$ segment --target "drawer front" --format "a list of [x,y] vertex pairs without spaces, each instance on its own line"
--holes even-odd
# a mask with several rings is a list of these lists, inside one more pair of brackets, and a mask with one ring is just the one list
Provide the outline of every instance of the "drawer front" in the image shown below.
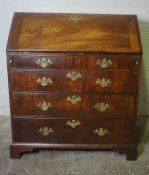
[[[83,91],[84,87],[84,81],[82,81],[82,77],[86,78],[85,72],[81,71],[76,71],[78,75],[74,82],[69,75],[69,74],[74,71],[58,70],[34,70],[30,70],[16,69],[12,69],[11,72],[11,89],[14,90],[23,91],[21,90],[34,91],[41,91],[58,92],[62,91],[65,92],[71,92]],[[73,74],[72,77],[73,79]],[[80,75],[81,77],[78,76]]]
[[27,94],[21,93],[12,93],[11,95],[13,103],[12,102],[13,116],[23,116],[46,117],[50,118],[52,117],[61,118],[66,117],[70,118],[72,116],[76,118],[76,117],[87,118],[95,118],[93,117],[100,118],[133,118],[134,116],[135,102],[135,98],[134,96],[124,95],[100,95],[92,94],[88,95],[76,94],[53,94],[43,93],[37,94],[25,93]]
[[11,88],[12,90],[23,91],[23,90],[28,91],[38,91],[59,92],[100,92],[105,93],[103,92],[114,93],[135,93],[137,88],[136,89],[137,83],[137,72],[121,71],[110,71],[102,72],[98,71],[72,70],[41,70],[43,71],[35,70],[29,70],[15,69],[11,69]]
[[15,67],[22,68],[32,68],[49,69],[61,69],[66,68],[64,69],[70,68],[68,69],[73,68],[73,56],[64,54],[53,54],[49,55],[42,55],[38,56],[36,55],[22,56],[24,55],[16,56],[11,56],[12,61],[12,65]]
[[97,71],[89,71],[87,74],[87,88],[86,86],[87,91],[93,92],[110,93],[136,93],[137,87],[137,82],[138,72],[124,71],[101,71],[103,72]]
[[125,120],[114,121],[108,120],[88,120],[86,121],[78,119],[76,120],[72,119],[66,120],[68,119],[13,119],[14,133],[15,138],[14,141],[16,142],[49,143],[85,143],[108,144],[128,144],[132,143],[133,129],[133,125],[134,124],[129,121]]
[[126,70],[137,69],[139,64],[139,59],[135,56],[127,56],[116,54],[118,55],[101,55],[89,54],[85,54],[81,56],[78,56],[78,55],[74,57],[74,67],[77,68],[87,68],[91,69],[106,70]]

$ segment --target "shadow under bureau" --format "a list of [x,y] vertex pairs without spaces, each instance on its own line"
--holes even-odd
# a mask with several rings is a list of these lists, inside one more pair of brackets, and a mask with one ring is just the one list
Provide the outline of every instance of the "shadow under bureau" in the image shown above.
[[135,142],[135,128],[136,120],[141,67],[142,51],[139,34],[137,19],[136,15],[100,15],[96,14],[92,15],[82,14],[59,14],[37,13],[15,13],[13,19],[11,27],[6,51],[7,51],[8,74],[12,133],[12,143],[10,146],[10,158],[20,158],[21,153],[33,151],[35,149],[105,149],[127,154],[127,160],[135,160],[137,157],[137,146]]

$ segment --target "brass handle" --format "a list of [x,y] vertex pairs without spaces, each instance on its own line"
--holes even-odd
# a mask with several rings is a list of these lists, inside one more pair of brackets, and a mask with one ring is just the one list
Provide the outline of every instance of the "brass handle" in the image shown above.
[[98,129],[98,128],[94,130],[94,133],[101,137],[107,134],[107,132],[108,134],[107,129],[101,128]]
[[105,111],[109,108],[110,108],[110,105],[103,102],[101,103],[97,103],[95,106],[95,108],[99,110],[100,112],[104,112]]
[[81,125],[81,123],[78,119],[77,121],[75,120],[70,120],[72,121],[68,120],[66,124],[67,125],[73,128],[75,128],[80,125]]
[[112,81],[109,79],[107,79],[103,77],[102,79],[98,79],[96,80],[96,84],[103,88],[107,87],[107,86],[112,84]]
[[44,87],[48,85],[48,84],[52,84],[53,83],[51,79],[52,78],[43,77],[41,78],[39,78],[36,82],[42,86]]
[[42,58],[43,59],[38,59],[36,62],[36,64],[40,65],[42,68],[45,68],[52,65],[52,61],[50,59]]
[[82,75],[78,72],[72,71],[74,72],[68,72],[66,75],[66,77],[71,79],[72,81],[76,81],[77,79],[82,77]]
[[78,97],[74,95],[73,94],[71,98],[70,95],[67,99],[67,101],[69,101],[73,104],[75,104],[80,101],[82,100],[79,95]]
[[73,22],[78,22],[78,21],[83,19],[82,16],[78,15],[71,15],[70,18]]
[[51,128],[49,128],[45,126],[45,127],[39,129],[39,131],[42,135],[47,136],[51,133],[53,133],[53,129]]
[[44,101],[45,102],[42,102],[38,103],[37,108],[38,106],[41,110],[46,111],[50,108],[52,108],[53,107],[50,102],[48,103]]
[[110,60],[108,60],[104,58],[105,59],[100,60],[95,64],[99,65],[102,69],[105,69],[111,66],[112,66],[112,61]]

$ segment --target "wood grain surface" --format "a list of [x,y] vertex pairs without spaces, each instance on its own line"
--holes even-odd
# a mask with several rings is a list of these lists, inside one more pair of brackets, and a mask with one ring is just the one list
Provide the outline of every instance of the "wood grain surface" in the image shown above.
[[76,14],[56,14],[20,13],[15,13],[12,26],[8,44],[7,47],[7,51],[59,51],[73,51],[96,52],[111,52],[134,53],[140,53],[141,51],[138,34],[137,21],[135,15],[100,15],[96,14],[94,15],[80,14],[81,19],[76,22],[72,21],[70,16]]
[[[87,70],[60,70],[56,69],[52,70],[38,70],[32,69],[28,70],[24,69],[13,69],[10,71],[11,81],[12,79],[11,86],[11,90],[16,91],[38,91],[59,92],[91,92],[118,93],[129,93],[135,94],[137,89],[137,72],[125,71],[109,71]],[[43,87],[41,84],[37,83],[37,80],[41,79],[44,77],[48,78],[52,80],[52,83],[47,85]],[[100,80],[103,78],[108,79],[112,82],[106,86],[108,87],[102,87],[98,84],[95,82],[99,79]],[[81,75],[82,76],[74,81],[71,78],[67,77],[67,73],[68,74],[74,71]]]
[[[133,140],[133,123],[132,123],[128,120],[121,120],[117,121],[107,120],[98,120],[100,119],[92,120],[82,120],[78,118],[77,120],[79,120],[81,124],[75,128],[70,127],[66,124],[68,120],[69,119],[58,119],[60,120],[54,119],[15,119],[13,120],[15,137],[15,142],[20,142],[41,143],[73,143],[78,144],[76,143],[81,143],[86,144],[84,143],[92,144],[90,143],[107,144],[131,144]],[[51,128],[54,132],[46,136],[42,135],[39,131],[40,128],[44,128],[45,127]],[[104,137],[100,137],[93,131],[98,128],[102,128],[107,129],[107,133]],[[73,118],[69,120],[71,121]]]
[[[81,100],[82,101],[78,101],[76,104],[72,104],[69,100],[68,102],[67,99],[70,95],[71,98],[74,94],[63,94],[37,93],[12,93],[12,97],[13,105],[12,103],[13,110],[12,115],[13,113],[13,117],[21,117],[23,116],[28,117],[32,116],[36,118],[38,117],[57,118],[61,118],[65,117],[69,118],[74,117],[74,118],[78,117],[82,117],[84,120],[88,120],[88,118],[104,118],[104,119],[108,118],[112,118],[117,120],[121,118],[129,118],[133,119],[134,115],[135,105],[135,100],[134,96],[126,95],[106,95],[88,94],[83,94],[75,93],[76,97],[80,96]],[[108,104],[110,106],[105,111],[101,111],[95,107],[97,103],[101,104],[102,103]],[[44,103],[42,102],[46,102],[47,105],[49,103],[53,106],[44,111],[41,107],[38,106],[39,103]]]

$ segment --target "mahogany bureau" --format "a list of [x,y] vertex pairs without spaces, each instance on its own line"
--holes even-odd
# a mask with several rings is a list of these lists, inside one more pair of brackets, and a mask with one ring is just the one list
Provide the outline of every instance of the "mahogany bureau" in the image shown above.
[[13,19],[10,31],[7,47],[7,56],[10,102],[12,133],[12,143],[10,146],[10,158],[20,158],[21,153],[30,152],[36,149],[106,149],[126,154],[127,160],[135,160],[137,157],[137,146],[135,142],[135,129],[139,89],[142,52],[137,19],[136,15],[114,15],[64,14],[30,13],[15,13]]

